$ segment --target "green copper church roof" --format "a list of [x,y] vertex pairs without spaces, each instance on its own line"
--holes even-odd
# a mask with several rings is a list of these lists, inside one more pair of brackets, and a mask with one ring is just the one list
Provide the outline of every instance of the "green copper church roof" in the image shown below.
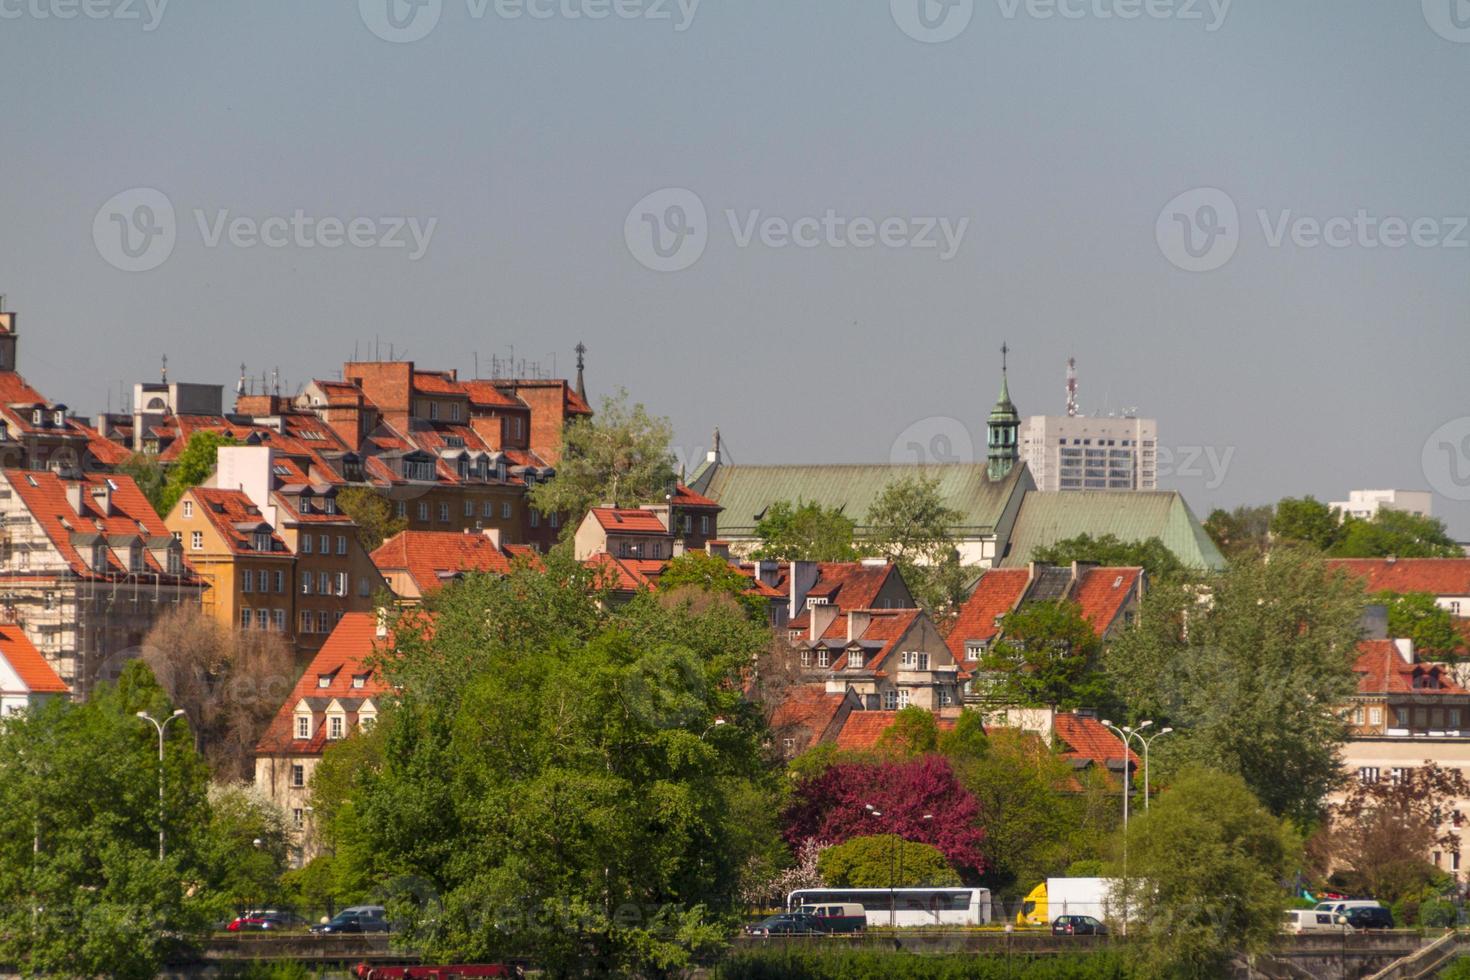
[[1001,565],[1007,567],[1026,566],[1036,550],[1086,533],[1095,538],[1110,534],[1124,542],[1141,542],[1156,536],[1189,568],[1221,570],[1225,565],[1224,558],[1179,493],[1172,491],[1078,491],[1048,492],[1034,491],[1026,493],[1010,536],[1010,548]]

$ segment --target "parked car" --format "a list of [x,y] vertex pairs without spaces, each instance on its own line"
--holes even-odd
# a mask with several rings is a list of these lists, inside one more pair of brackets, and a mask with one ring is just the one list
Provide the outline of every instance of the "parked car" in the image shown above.
[[1289,934],[1296,934],[1352,931],[1343,916],[1339,913],[1317,909],[1295,909],[1284,912],[1283,931]]
[[292,912],[281,910],[251,910],[231,921],[225,928],[229,931],[237,932],[244,931],[276,931],[305,928],[308,924],[307,920]]
[[1395,924],[1392,913],[1388,908],[1376,905],[1349,908],[1341,913],[1349,926],[1356,930],[1383,929],[1393,929]]
[[825,904],[803,905],[798,912],[813,916],[815,928],[824,933],[851,933],[864,931],[867,924],[867,914],[863,905],[855,903],[823,903]]
[[1052,935],[1085,935],[1106,936],[1108,932],[1106,925],[1094,917],[1083,915],[1064,915],[1056,917],[1052,925]]
[[1320,912],[1331,912],[1335,914],[1340,914],[1354,908],[1382,908],[1381,904],[1377,900],[1365,899],[1347,899],[1345,900],[1332,900],[1319,902],[1313,910]]
[[815,916],[805,912],[788,912],[771,916],[759,922],[746,927],[746,934],[756,936],[785,935],[809,935],[818,934],[823,931]]
[[374,933],[390,931],[384,906],[354,906],[342,910],[328,922],[310,927],[313,934]]

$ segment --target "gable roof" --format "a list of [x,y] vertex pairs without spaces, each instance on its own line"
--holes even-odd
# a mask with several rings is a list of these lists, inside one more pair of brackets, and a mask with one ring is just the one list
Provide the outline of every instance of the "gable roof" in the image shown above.
[[1121,762],[1125,754],[1130,763],[1135,766],[1139,763],[1139,758],[1131,748],[1125,750],[1122,741],[1097,719],[1086,715],[1059,712],[1055,715],[1053,730],[1056,737],[1063,743],[1065,756],[1076,759],[1084,759],[1105,767],[1111,762],[1117,763],[1121,772]]
[[991,569],[983,574],[969,597],[961,604],[947,638],[950,650],[957,662],[967,661],[966,644],[972,641],[989,643],[998,631],[997,619],[1012,611],[1021,600],[1030,581],[1029,569]]
[[1386,558],[1382,559],[1328,559],[1327,567],[1341,570],[1363,581],[1365,590],[1370,594],[1385,591],[1400,593],[1419,592],[1440,596],[1453,595],[1470,595],[1470,558]]
[[[855,640],[846,641],[847,620],[840,617],[833,624],[842,623],[841,628],[824,634],[824,640],[831,636],[831,646],[861,647],[863,654],[863,670],[883,674],[886,662],[898,644],[924,613],[918,609],[897,610],[854,610],[868,613],[870,618],[866,627]],[[847,668],[848,652],[844,651],[832,664],[833,672]]]
[[1001,563],[1003,567],[1027,566],[1037,550],[1086,533],[1095,538],[1110,534],[1124,542],[1142,542],[1157,536],[1186,567],[1202,570],[1222,570],[1225,566],[1224,558],[1179,493],[1172,491],[1083,491],[1045,492],[1032,490],[1025,494],[1011,534],[1009,550]]
[[404,572],[413,580],[422,595],[442,586],[447,579],[464,572],[479,572],[495,574],[510,574],[514,552],[498,547],[488,536],[466,532],[405,530],[386,541],[370,556],[381,573]]
[[0,692],[8,694],[68,694],[68,688],[18,625],[13,623],[0,623],[0,660],[4,660],[19,679],[25,690]]
[[784,698],[772,714],[770,729],[779,736],[799,729],[809,734],[813,742],[821,740],[833,723],[844,703],[849,697],[847,693],[827,693],[824,683],[818,682],[795,686],[787,691]]
[[597,507],[588,512],[604,530],[611,533],[671,535],[670,532],[654,512],[642,509]]
[[[1450,670],[1438,664],[1406,661],[1392,639],[1363,640],[1357,645],[1358,656],[1353,669],[1358,678],[1358,694],[1362,696],[1395,694],[1429,694],[1466,696],[1470,694],[1455,681]],[[1417,686],[1416,681],[1432,683],[1433,687]]]
[[[231,554],[285,558],[293,557],[282,537],[271,527],[260,510],[244,491],[197,486],[186,492],[185,497],[193,496],[201,512],[224,542]],[[272,550],[268,552],[257,551],[253,546],[253,535],[261,525],[270,530]]]
[[[876,748],[883,735],[896,723],[898,712],[885,710],[854,710],[847,717],[835,740],[837,748],[845,750],[863,750]],[[952,730],[956,723],[955,717],[941,717],[935,719],[940,732]]]
[[1089,567],[1081,572],[1071,598],[1080,608],[1081,613],[1099,637],[1103,636],[1118,618],[1143,574],[1142,567],[1098,567]]
[[[377,650],[377,618],[374,612],[347,612],[337,624],[292,690],[257,745],[256,753],[260,755],[317,755],[325,750],[327,739],[324,725],[315,726],[310,740],[296,740],[293,720],[296,706],[304,700],[316,700],[379,698],[392,693],[392,689],[375,674],[369,674],[363,662]],[[362,688],[353,687],[353,677],[368,674]],[[319,686],[319,679],[324,676],[331,678],[326,688]]]
[[690,481],[692,487],[722,505],[721,534],[734,538],[754,538],[756,524],[772,504],[779,501],[815,503],[826,508],[838,508],[864,532],[866,515],[885,489],[896,481],[916,476],[938,480],[938,491],[945,504],[961,514],[950,532],[963,539],[994,532],[1014,495],[1035,486],[1025,465],[1018,465],[1002,480],[990,480],[984,462],[928,465],[888,464],[793,465],[716,465],[701,473],[700,478]]

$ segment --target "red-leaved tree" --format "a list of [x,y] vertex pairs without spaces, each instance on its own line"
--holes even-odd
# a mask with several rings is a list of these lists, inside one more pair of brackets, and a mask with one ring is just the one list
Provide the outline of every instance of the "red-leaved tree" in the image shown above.
[[785,839],[794,851],[811,839],[831,846],[855,837],[889,833],[937,847],[952,866],[968,877],[984,871],[981,844],[984,838],[978,802],[957,780],[947,759],[937,756],[926,757],[899,761],[838,763],[799,784],[783,817]]

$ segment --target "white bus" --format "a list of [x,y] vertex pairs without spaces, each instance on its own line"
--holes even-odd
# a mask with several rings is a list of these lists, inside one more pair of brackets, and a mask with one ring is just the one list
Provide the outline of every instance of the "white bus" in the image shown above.
[[896,927],[985,925],[992,921],[991,894],[987,888],[929,887],[924,888],[824,888],[795,890],[788,895],[787,910],[795,911],[805,906],[844,903],[860,904],[864,909],[869,927]]

